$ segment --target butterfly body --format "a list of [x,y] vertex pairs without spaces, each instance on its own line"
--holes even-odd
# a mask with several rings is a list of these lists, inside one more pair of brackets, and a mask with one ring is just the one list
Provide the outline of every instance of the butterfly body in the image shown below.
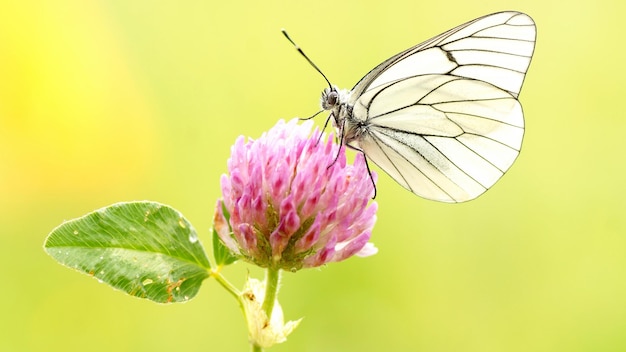
[[519,154],[524,132],[524,121],[521,105],[517,99],[534,50],[535,26],[530,16],[517,12],[499,12],[470,21],[395,55],[374,68],[349,91],[339,90],[334,85],[324,90],[321,101],[322,109],[327,110],[344,145],[360,151],[404,187],[414,193],[425,198],[445,202],[463,202],[476,198],[492,186],[510,167]]

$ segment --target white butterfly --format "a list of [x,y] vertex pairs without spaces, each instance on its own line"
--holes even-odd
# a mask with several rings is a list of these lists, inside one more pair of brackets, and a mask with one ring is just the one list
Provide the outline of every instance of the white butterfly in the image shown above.
[[520,152],[524,131],[523,111],[517,99],[534,50],[536,31],[533,20],[527,15],[519,12],[500,12],[481,17],[461,25],[400,53],[379,64],[361,79],[350,92],[331,85],[323,91],[321,103],[323,110],[329,110],[344,145],[361,152],[407,189],[424,198],[445,202],[463,202],[476,198],[492,186],[510,167]]

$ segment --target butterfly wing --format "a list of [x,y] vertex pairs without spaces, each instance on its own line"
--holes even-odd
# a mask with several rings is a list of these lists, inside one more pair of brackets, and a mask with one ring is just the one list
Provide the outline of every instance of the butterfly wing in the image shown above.
[[533,53],[536,34],[535,24],[528,15],[518,12],[500,12],[481,17],[456,27],[396,55],[379,64],[361,79],[352,89],[352,104],[366,90],[395,80],[422,74],[446,74],[485,81],[510,93],[517,98]]
[[491,187],[510,167],[519,153],[523,137],[524,125],[522,109],[517,99],[534,49],[535,27],[531,18],[519,12],[502,12],[479,18],[457,27],[392,57],[369,72],[352,90],[353,109],[351,120],[346,121],[348,129],[358,124],[364,132],[347,144],[363,151],[369,159],[378,165],[404,187],[424,198],[447,202],[461,202],[474,199]]

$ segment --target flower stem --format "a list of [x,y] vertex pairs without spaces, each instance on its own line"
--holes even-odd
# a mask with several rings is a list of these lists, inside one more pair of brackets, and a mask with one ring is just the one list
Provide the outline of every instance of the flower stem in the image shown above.
[[[262,308],[265,313],[267,317],[268,321],[271,320],[271,315],[275,304],[280,276],[280,269],[274,269],[268,268],[266,274],[266,281],[265,285],[266,287],[264,299],[262,306]],[[263,352],[263,350],[260,346],[255,343],[251,344],[251,352]]]
[[264,300],[262,307],[267,316],[268,320],[270,320],[276,299],[278,289],[280,274],[280,269],[268,268],[266,274],[266,290]]
[[219,271],[219,269],[215,270],[211,270],[209,275],[216,279],[220,285],[224,287],[228,292],[232,294],[239,303],[241,305],[242,305],[241,300],[241,295],[240,291],[236,288],[228,281],[223,277]]

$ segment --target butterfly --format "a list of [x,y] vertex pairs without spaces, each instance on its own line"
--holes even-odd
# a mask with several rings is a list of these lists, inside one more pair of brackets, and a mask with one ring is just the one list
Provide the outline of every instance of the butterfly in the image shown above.
[[508,11],[486,15],[458,26],[393,56],[372,69],[350,90],[341,90],[331,84],[317,67],[287,35],[283,32],[315,69],[323,75],[330,86],[322,92],[321,103],[322,111],[330,111],[326,124],[331,120],[343,145],[363,153],[366,159],[372,161],[402,186],[417,195],[427,199],[452,203],[469,201],[481,195],[503,176],[519,155],[524,133],[523,111],[518,98],[534,49],[536,30],[533,20],[524,13]]

